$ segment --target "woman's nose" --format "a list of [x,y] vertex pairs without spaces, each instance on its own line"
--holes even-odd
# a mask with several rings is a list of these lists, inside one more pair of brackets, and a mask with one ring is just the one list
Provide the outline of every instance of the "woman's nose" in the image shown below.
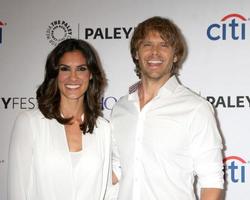
[[74,80],[77,79],[77,74],[76,70],[71,70],[70,75],[70,79]]

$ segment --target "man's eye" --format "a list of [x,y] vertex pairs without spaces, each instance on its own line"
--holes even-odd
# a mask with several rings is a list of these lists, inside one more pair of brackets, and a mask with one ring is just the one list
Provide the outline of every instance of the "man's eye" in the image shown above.
[[162,43],[161,46],[164,47],[168,47],[168,44],[166,43]]
[[149,43],[143,43],[144,48],[145,47],[148,47],[152,45]]

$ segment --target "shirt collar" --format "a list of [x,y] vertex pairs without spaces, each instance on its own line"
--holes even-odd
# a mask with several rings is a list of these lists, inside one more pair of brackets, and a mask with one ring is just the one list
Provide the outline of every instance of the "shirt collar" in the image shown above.
[[[174,93],[175,89],[180,85],[175,75],[171,76],[166,82],[160,89],[157,96],[168,95]],[[141,81],[139,81],[129,87],[129,91],[128,100],[137,100],[138,98],[138,88],[141,83]]]
[[160,89],[158,93],[158,95],[160,95],[171,94],[175,92],[176,88],[180,85],[175,75],[174,75],[170,77],[166,82]]

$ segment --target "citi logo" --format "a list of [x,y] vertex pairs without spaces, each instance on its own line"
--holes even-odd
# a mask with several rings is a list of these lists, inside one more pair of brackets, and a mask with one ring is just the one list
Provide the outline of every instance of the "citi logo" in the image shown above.
[[246,38],[246,23],[244,23],[248,20],[243,16],[239,14],[237,14],[233,13],[235,14],[231,14],[224,16],[221,20],[220,19],[221,23],[215,23],[208,26],[207,31],[207,37],[211,40],[215,41],[220,40],[225,40],[229,39],[236,40],[245,40]]
[[2,30],[4,25],[5,27],[6,23],[3,23],[1,20],[0,22],[0,44],[2,44],[2,33],[3,31]]
[[226,176],[227,174],[228,181],[230,180],[231,182],[236,183],[245,183],[246,179],[246,166],[248,163],[243,158],[236,156],[230,156],[223,159],[225,170]]

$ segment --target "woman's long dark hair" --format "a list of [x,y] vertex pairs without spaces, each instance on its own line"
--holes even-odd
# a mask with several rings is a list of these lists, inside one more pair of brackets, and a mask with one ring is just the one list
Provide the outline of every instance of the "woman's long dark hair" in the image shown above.
[[39,86],[36,92],[36,95],[38,103],[38,107],[45,117],[49,119],[56,119],[59,123],[64,124],[69,124],[72,118],[64,118],[61,116],[60,105],[60,92],[58,88],[58,76],[59,70],[58,66],[60,58],[67,52],[80,51],[86,59],[88,69],[92,75],[92,79],[90,80],[88,88],[84,96],[84,109],[84,122],[80,124],[80,128],[83,132],[83,134],[87,133],[93,133],[94,128],[96,125],[96,121],[98,116],[102,116],[101,103],[101,99],[104,89],[106,85],[106,81],[104,73],[99,63],[100,63],[94,49],[86,41],[75,39],[67,39],[58,44],[52,51],[47,58],[45,69],[45,75],[43,83]]

